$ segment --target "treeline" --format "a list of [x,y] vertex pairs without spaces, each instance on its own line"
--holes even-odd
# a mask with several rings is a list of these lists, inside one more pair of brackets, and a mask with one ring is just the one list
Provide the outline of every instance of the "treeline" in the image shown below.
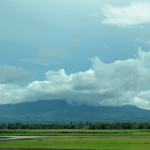
[[133,122],[135,123],[107,123],[95,124],[91,124],[89,125],[89,129],[150,129],[150,123],[145,122],[141,123],[137,123]]
[[150,123],[145,122],[139,123],[134,123],[136,122],[130,123],[89,123],[89,122],[82,124],[84,123],[75,124],[71,122],[68,124],[54,124],[56,123],[50,124],[30,124],[14,123],[2,124],[0,125],[0,129],[94,129],[92,130],[99,129],[150,129]]

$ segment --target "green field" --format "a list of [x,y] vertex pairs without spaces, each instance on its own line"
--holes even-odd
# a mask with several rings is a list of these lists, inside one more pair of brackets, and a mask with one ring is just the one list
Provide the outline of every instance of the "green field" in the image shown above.
[[0,136],[150,136],[150,129],[123,129],[107,130],[108,129],[102,130],[96,130],[80,129],[72,129],[74,130],[68,129],[64,130],[60,129],[62,130],[0,130]]
[[[90,136],[87,138],[82,137],[78,138],[54,138],[44,139],[38,140],[40,139],[30,140],[26,140],[6,141],[0,141],[0,148],[17,148],[36,149],[91,149],[112,150],[149,150],[150,148],[150,131],[149,129],[145,129],[139,130],[140,129],[124,130],[120,129],[116,130],[87,130],[83,129],[79,130],[80,129],[74,130],[69,130],[71,129],[67,130],[0,130],[0,136],[30,136]],[[100,138],[96,137],[89,137],[92,136],[104,136]],[[104,137],[106,136],[117,136],[115,137]],[[117,137],[119,136],[130,136],[128,137]],[[145,136],[144,138],[142,137],[138,137],[138,138],[135,136]]]
[[150,138],[51,138],[53,139],[34,140],[29,140],[11,141],[0,141],[0,148],[17,148],[36,149],[93,149],[112,150],[149,150],[150,148]]

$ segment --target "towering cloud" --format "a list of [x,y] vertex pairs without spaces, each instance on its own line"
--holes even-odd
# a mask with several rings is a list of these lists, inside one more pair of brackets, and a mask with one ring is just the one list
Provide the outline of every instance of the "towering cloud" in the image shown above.
[[119,60],[109,64],[104,63],[97,57],[92,59],[93,63],[92,67],[88,70],[84,72],[79,72],[68,75],[66,74],[64,69],[62,69],[57,72],[53,71],[49,71],[45,73],[46,79],[45,81],[35,81],[31,83],[26,87],[22,87],[15,85],[4,84],[0,84],[0,104],[9,103],[17,103],[27,101],[35,101],[41,99],[45,99],[49,100],[56,99],[62,99],[66,101],[71,104],[79,104],[97,106],[115,106],[130,105],[134,105],[138,107],[146,109],[150,109],[150,52],[145,52],[139,49],[137,57],[121,61]]

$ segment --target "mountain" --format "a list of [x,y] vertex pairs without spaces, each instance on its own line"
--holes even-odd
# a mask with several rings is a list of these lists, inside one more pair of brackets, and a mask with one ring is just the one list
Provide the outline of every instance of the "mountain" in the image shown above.
[[10,104],[0,105],[0,121],[1,123],[14,122],[37,123],[69,123],[70,121],[77,122],[84,122],[88,121],[93,122],[138,122],[142,121],[146,122],[150,122],[150,111],[148,110],[141,109],[134,106],[126,105],[127,106],[118,107],[104,106],[96,107],[81,105],[70,105],[64,101],[62,100],[50,100],[52,101],[44,100],[41,100],[33,102],[28,102],[16,104]]

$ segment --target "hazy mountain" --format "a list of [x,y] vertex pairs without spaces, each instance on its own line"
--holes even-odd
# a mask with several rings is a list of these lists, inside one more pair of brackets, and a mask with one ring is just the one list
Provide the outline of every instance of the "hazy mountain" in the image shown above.
[[47,101],[45,100],[42,100],[34,102],[29,102],[16,104],[12,104],[0,105],[0,121],[1,123],[8,122],[18,122],[39,123],[53,123],[51,122],[60,123],[67,123],[71,121],[76,122],[83,122],[87,121],[96,122],[126,122],[130,121],[131,122],[136,121],[134,122],[145,121],[150,122],[150,111],[137,108],[137,107],[126,105],[128,106],[116,107],[111,107],[105,106],[101,107],[97,107],[78,105],[70,105],[65,102],[66,101],[60,100]]

